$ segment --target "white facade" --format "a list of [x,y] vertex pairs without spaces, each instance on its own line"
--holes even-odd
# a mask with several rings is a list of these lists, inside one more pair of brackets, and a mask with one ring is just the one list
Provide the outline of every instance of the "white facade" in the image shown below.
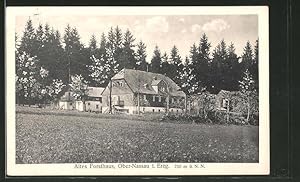
[[[164,113],[166,112],[166,108],[164,107],[142,107],[141,105],[140,109],[140,113]],[[121,108],[123,109],[121,110],[128,110],[128,113],[131,114],[137,114],[138,108],[137,106],[125,106]],[[179,114],[184,113],[184,109],[176,108],[170,108],[169,111],[170,113]],[[109,108],[109,107],[106,106],[102,108],[103,110],[103,112],[107,112]],[[117,107],[116,109],[118,109]]]
[[59,109],[70,110],[74,110],[76,107],[72,101],[59,101]]
[[99,101],[86,101],[85,103],[86,107],[86,111],[98,112],[102,112],[102,103]]

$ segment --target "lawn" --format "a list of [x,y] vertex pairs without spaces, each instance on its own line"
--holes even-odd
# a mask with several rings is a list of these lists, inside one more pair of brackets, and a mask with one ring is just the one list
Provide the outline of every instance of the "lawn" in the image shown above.
[[38,112],[17,112],[16,117],[16,163],[77,163],[128,162],[258,162],[258,126],[252,126],[220,125],[196,124],[182,124],[158,122],[143,121],[142,117],[135,117],[118,115],[109,117],[101,114],[73,114],[53,113],[49,114]]

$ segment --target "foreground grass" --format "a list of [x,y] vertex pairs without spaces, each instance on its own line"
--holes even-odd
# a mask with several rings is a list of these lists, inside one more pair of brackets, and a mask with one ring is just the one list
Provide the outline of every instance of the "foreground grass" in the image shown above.
[[46,115],[30,113],[17,113],[16,117],[16,159],[17,163],[79,163],[83,162],[87,163],[116,162],[258,162],[258,127],[254,126],[218,125],[190,124],[181,124],[154,122],[148,122],[130,119],[120,116],[116,118],[100,117],[103,115],[97,115],[97,117],[87,117],[64,115]]

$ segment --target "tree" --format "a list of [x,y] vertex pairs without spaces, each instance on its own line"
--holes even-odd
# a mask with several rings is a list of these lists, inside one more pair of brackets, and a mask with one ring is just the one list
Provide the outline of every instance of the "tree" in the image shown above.
[[59,94],[62,90],[65,85],[62,80],[58,79],[53,79],[51,85],[48,86],[48,93],[52,101],[56,101],[60,98],[59,97],[58,98]]
[[88,64],[87,53],[83,45],[80,41],[80,37],[78,32],[76,28],[71,28],[68,24],[65,30],[64,38],[65,48],[64,47],[65,53],[65,58],[68,62],[67,68],[69,77],[69,83],[71,82],[70,75],[80,74],[86,78],[87,78],[88,74],[88,72],[86,66]]
[[258,69],[259,53],[259,43],[257,38],[254,48],[254,55],[252,63],[250,66],[249,70],[250,72],[253,76],[253,78],[255,82],[255,88],[257,91],[259,87],[258,82],[259,84],[258,80],[259,82],[258,73]]
[[137,46],[136,57],[136,69],[144,71],[147,71],[148,67],[148,63],[146,61],[147,54],[146,53],[146,45],[141,41],[140,41]]
[[180,85],[182,90],[187,94],[191,93],[190,77],[191,73],[190,64],[191,64],[189,58],[187,57],[186,56],[185,61],[183,64],[183,68],[181,73],[180,74],[181,85]]
[[244,51],[242,56],[242,60],[241,63],[243,72],[247,70],[247,69],[249,70],[253,62],[253,51],[251,45],[249,41],[247,41],[245,48],[244,46]]
[[249,121],[251,110],[251,96],[255,94],[255,92],[256,92],[254,87],[255,85],[255,83],[253,79],[251,74],[247,68],[246,71],[244,73],[243,77],[241,81],[239,81],[240,85],[240,90],[243,95],[246,99],[247,109],[247,115],[246,120],[248,124],[249,122]]
[[135,39],[130,31],[129,32],[128,28],[124,35],[124,40],[123,45],[122,52],[120,56],[120,61],[121,65],[123,65],[122,67],[130,69],[136,69],[137,67],[135,56],[135,53],[133,49],[135,47],[134,43]]
[[189,76],[189,84],[190,88],[188,89],[190,94],[196,93],[198,89],[199,91],[200,86],[199,84],[199,80],[197,80],[196,75],[197,77],[197,72],[195,70],[196,64],[198,57],[198,49],[196,45],[197,44],[193,44],[190,49],[190,60],[188,66],[190,71]]
[[89,57],[93,55],[95,55],[96,57],[97,51],[97,43],[96,36],[93,34],[90,39],[89,44],[89,48],[88,46],[89,52]]
[[123,47],[122,40],[122,33],[121,29],[117,26],[114,31],[114,43],[113,41],[114,45],[114,53],[113,57],[115,61],[116,61],[118,65],[117,69],[118,71],[124,68],[125,67],[125,63],[123,62],[121,62],[121,57],[123,48],[122,45]]
[[43,80],[48,76],[48,71],[46,70],[42,67],[38,67],[38,61],[39,61],[36,57],[31,57],[30,55],[23,51],[24,52],[18,52],[16,53],[17,57],[16,58],[17,62],[16,71],[16,83],[17,101],[19,104],[22,103],[26,103],[30,105],[43,102],[47,93],[46,87],[47,86],[43,84]]
[[221,41],[216,47],[213,52],[213,58],[211,63],[210,76],[211,84],[212,82],[211,91],[212,93],[216,93],[220,91],[221,89],[225,89],[226,91],[226,84],[225,77],[227,77],[227,67],[229,67],[225,65],[229,65],[226,62],[228,57],[226,44],[224,40],[221,40]]
[[71,77],[72,82],[71,84],[74,90],[73,94],[74,98],[82,101],[83,105],[83,111],[86,111],[86,107],[85,102],[87,98],[88,94],[88,89],[87,82],[82,75],[75,75]]
[[154,54],[151,60],[151,72],[157,73],[161,73],[161,54],[159,49],[158,46],[155,46],[154,53],[152,54]]
[[166,52],[162,55],[161,60],[162,60],[161,67],[161,73],[166,75],[170,77],[170,72],[171,72],[173,71],[169,69],[171,69],[168,59],[168,56]]
[[211,46],[206,35],[207,34],[203,34],[200,39],[200,40],[198,48],[194,43],[190,50],[191,66],[190,64],[191,72],[191,80],[192,92],[194,93],[198,93],[202,92],[207,89],[210,90],[211,84],[211,80],[209,80],[209,69],[210,59],[209,57],[210,53],[209,51]]
[[31,56],[31,57],[36,56],[37,50],[38,50],[36,46],[36,39],[35,30],[33,26],[32,21],[31,19],[28,19],[27,23],[26,21],[25,29],[21,38],[21,40],[19,50],[20,52],[24,52],[24,51]]
[[170,59],[170,69],[166,72],[168,77],[172,78],[177,84],[181,85],[180,74],[182,72],[183,66],[181,58],[179,54],[179,52],[175,44],[171,50]]
[[[119,53],[116,52],[117,49],[120,50],[120,46],[119,48],[115,47],[121,45],[121,43],[115,43],[116,41],[115,34],[112,27],[111,26],[110,32],[109,30],[108,35],[106,47],[107,57],[107,61],[109,65],[108,65],[110,69],[109,74],[109,78],[110,78],[119,71],[120,63],[119,65],[118,56]],[[120,41],[119,39],[118,37],[118,41]],[[118,31],[119,32],[119,28]],[[121,33],[117,33],[119,34]]]
[[226,82],[227,90],[233,91],[235,90],[239,90],[239,82],[237,81],[241,80],[241,76],[242,74],[239,61],[238,62],[238,57],[235,52],[235,48],[233,43],[231,43],[227,50],[228,54],[228,56],[226,61],[228,65],[227,64],[226,78]]

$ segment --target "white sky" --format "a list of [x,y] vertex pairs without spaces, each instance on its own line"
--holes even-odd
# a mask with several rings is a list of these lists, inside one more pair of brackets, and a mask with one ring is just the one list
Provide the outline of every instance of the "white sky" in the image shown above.
[[[92,34],[95,34],[98,42],[100,42],[100,37],[103,31],[106,35],[111,26],[115,27],[118,25],[124,33],[127,28],[131,31],[136,39],[135,43],[138,43],[140,39],[147,45],[147,60],[150,61],[153,54],[154,47],[158,45],[162,53],[167,52],[168,56],[174,44],[178,47],[181,57],[189,56],[189,50],[193,43],[199,44],[200,37],[203,33],[207,33],[208,39],[212,46],[211,51],[223,38],[228,45],[232,42],[235,44],[237,54],[241,55],[244,47],[248,39],[253,46],[258,36],[258,19],[257,15],[118,15],[120,16],[112,15],[101,16],[93,15],[67,15],[59,16],[59,12],[55,16],[45,15],[44,11],[32,11],[32,15],[21,16],[17,16],[16,21],[16,31],[18,36],[22,36],[26,22],[30,16],[33,20],[34,26],[37,26],[39,22],[44,23],[49,23],[49,25],[59,30],[63,37],[64,29],[67,24],[78,29],[82,42],[87,45]],[[33,15],[37,13],[40,15]]]

